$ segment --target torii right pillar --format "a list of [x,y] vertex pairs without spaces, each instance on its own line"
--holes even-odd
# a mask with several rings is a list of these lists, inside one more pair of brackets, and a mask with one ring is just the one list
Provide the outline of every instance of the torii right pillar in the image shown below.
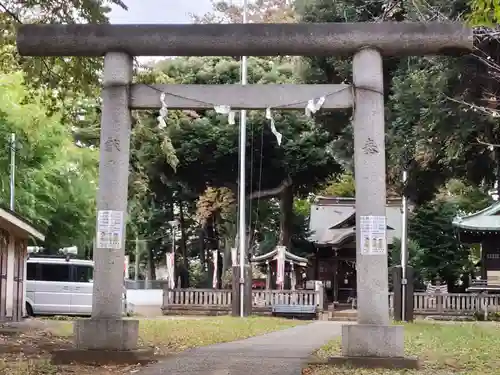
[[404,336],[403,327],[390,325],[388,294],[388,269],[386,237],[386,182],[384,97],[382,56],[375,48],[365,48],[355,54],[353,60],[353,81],[355,104],[353,111],[355,177],[356,199],[356,252],[358,325],[346,325],[342,327],[342,353],[345,358],[361,357],[375,360],[404,358]]

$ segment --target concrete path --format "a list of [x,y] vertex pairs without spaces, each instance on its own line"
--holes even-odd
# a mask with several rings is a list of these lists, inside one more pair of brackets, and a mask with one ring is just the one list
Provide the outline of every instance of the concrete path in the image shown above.
[[239,341],[203,347],[186,351],[179,355],[144,368],[137,374],[142,375],[272,375],[301,375],[302,368],[313,351],[335,337],[340,336],[342,323],[323,321],[317,321],[312,323]]

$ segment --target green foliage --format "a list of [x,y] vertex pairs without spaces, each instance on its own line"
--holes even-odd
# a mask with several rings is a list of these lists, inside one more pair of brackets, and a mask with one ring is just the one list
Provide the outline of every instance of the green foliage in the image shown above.
[[498,24],[500,20],[500,3],[495,0],[471,0],[470,5],[471,9],[468,18],[469,23],[475,26],[485,26],[492,27]]
[[202,264],[199,262],[191,262],[189,266],[189,284],[190,286],[195,288],[206,287],[207,284],[209,280],[208,279],[208,273],[204,272]]
[[318,191],[318,195],[338,197],[355,197],[355,182],[354,177],[352,173],[344,173],[338,178],[334,177],[326,183],[324,187]]
[[[72,134],[66,125],[61,122],[61,114],[46,115],[47,109],[44,104],[44,93],[30,91],[24,84],[22,73],[12,74],[0,74],[0,139],[4,139],[4,147],[0,148],[0,166],[5,171],[9,171],[10,153],[7,143],[11,133],[15,133],[17,138],[16,179],[16,210],[39,226],[47,235],[46,244],[48,248],[57,248],[61,246],[79,245],[92,240],[94,224],[95,194],[97,179],[97,153],[91,149],[78,147],[74,144]],[[3,173],[0,178],[0,200],[7,203],[9,198],[9,173]]]
[[[417,262],[418,256],[421,251],[421,249],[417,241],[413,239],[409,239],[407,244],[408,250],[408,265],[414,267],[418,271],[419,271],[418,267],[420,266]],[[399,238],[395,238],[393,241],[392,247],[388,255],[389,257],[389,267],[396,266],[401,264],[401,241]]]
[[468,272],[471,267],[469,259],[469,249],[460,245],[456,236],[452,225],[452,221],[457,213],[457,207],[454,203],[443,200],[436,200],[427,204],[418,207],[413,214],[409,223],[409,237],[418,244],[418,251],[414,254],[411,261],[416,269],[425,280],[434,281],[438,276],[449,285],[453,286],[462,274]]
[[[209,189],[224,189],[236,196],[238,176],[238,127],[228,123],[227,118],[212,111],[170,111],[167,122],[167,129],[178,163],[174,169],[163,151],[150,148],[149,144],[156,144],[159,133],[155,130],[157,113],[142,113],[137,116],[138,127],[143,127],[144,131],[134,131],[132,164],[135,175],[131,180],[131,193],[142,187],[146,188],[143,192],[154,201],[164,200],[163,206],[173,198],[165,195],[165,188],[175,195],[179,194],[192,203]],[[247,193],[272,191],[290,177],[296,197],[305,197],[328,178],[341,170],[332,152],[332,136],[301,112],[276,110],[273,113],[277,129],[283,134],[283,144],[279,146],[262,111],[250,111],[248,115],[247,152]],[[170,59],[158,63],[155,68],[145,74],[145,79],[153,82],[158,79],[164,82],[191,84],[230,84],[240,82],[240,63],[232,58],[220,57],[192,57]],[[263,198],[249,201],[249,227],[262,235],[260,251],[268,250],[275,246],[279,235],[282,216],[274,194],[268,195]],[[272,60],[259,58],[249,58],[248,70],[250,83],[290,83],[296,80],[294,65],[287,59]],[[236,232],[235,208],[234,204],[228,217],[217,217],[217,234],[223,237],[224,247],[233,243]],[[306,214],[294,215],[292,234],[297,243],[303,241],[307,230]],[[189,254],[199,247],[200,241],[188,242]],[[148,211],[151,203],[147,200],[139,204],[141,211]],[[205,207],[204,212],[213,215],[216,210]],[[164,215],[171,215],[171,211],[164,210]],[[210,222],[211,217],[205,217],[204,222]],[[170,185],[176,186],[173,190],[168,190]],[[194,220],[193,210],[189,213]]]
[[440,197],[456,204],[458,211],[464,214],[471,214],[479,211],[489,206],[493,203],[493,199],[482,189],[476,186],[468,184],[460,180],[452,179],[446,183],[445,187],[441,190]]
[[8,62],[13,62],[27,74],[29,84],[35,87],[48,87],[58,90],[51,100],[54,105],[60,100],[64,100],[65,92],[84,92],[90,95],[95,95],[103,60],[100,58],[96,59],[73,57],[20,57],[14,47],[15,40],[16,26],[23,23],[62,23],[66,24],[83,23],[106,23],[110,22],[107,16],[113,4],[126,9],[125,3],[121,0],[70,0],[66,1],[52,0],[3,0],[0,18],[4,31],[1,38],[2,47],[9,47],[12,51],[11,55],[0,54],[0,65],[9,66]]

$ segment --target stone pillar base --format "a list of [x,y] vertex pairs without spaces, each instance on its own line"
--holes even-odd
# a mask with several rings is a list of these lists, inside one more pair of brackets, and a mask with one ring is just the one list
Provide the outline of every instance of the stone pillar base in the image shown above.
[[404,357],[404,330],[403,326],[385,326],[357,324],[359,325],[346,325],[342,326],[342,355],[350,357],[383,357],[385,358]]
[[105,319],[82,319],[74,321],[74,341],[76,349],[97,350],[133,350],[137,349],[138,342],[139,320]]

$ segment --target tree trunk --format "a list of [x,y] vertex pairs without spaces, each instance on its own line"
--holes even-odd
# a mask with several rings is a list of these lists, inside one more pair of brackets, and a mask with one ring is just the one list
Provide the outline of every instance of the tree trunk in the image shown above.
[[148,259],[148,277],[149,281],[156,280],[156,273],[154,257],[154,250],[152,246],[148,246],[146,241],[143,241],[143,246],[147,247]]
[[293,190],[292,186],[287,186],[280,195],[280,234],[278,244],[279,246],[286,246],[289,250],[291,243],[294,216],[293,207],[294,198],[293,197]]
[[206,229],[207,241],[207,248],[208,276],[208,283],[207,287],[212,287],[213,274],[215,269],[213,263],[219,260],[213,258],[213,250],[218,250],[218,241],[216,227],[216,220],[213,214],[207,221]]
[[224,250],[221,278],[224,278],[228,269],[231,267],[232,262],[231,257],[231,245],[227,239],[224,242],[223,250]]
[[180,273],[181,277],[181,288],[189,288],[189,262],[187,254],[187,246],[185,222],[184,211],[183,212],[184,206],[183,201],[179,199],[179,219],[181,232],[181,236],[180,245],[183,261],[183,266]]
[[199,230],[199,250],[200,262],[202,266],[203,271],[207,270],[206,269],[205,244],[205,225],[203,225]]

